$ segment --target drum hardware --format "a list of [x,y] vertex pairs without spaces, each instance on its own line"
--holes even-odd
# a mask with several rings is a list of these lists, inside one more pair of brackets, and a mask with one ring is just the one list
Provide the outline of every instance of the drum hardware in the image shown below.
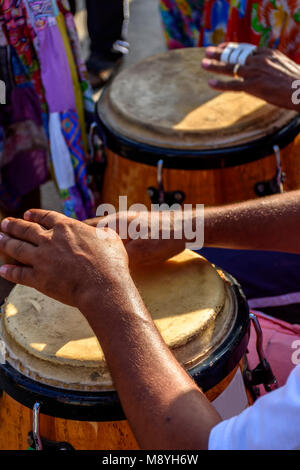
[[259,390],[257,386],[262,384],[267,392],[270,392],[278,388],[278,383],[276,378],[273,373],[270,365],[266,358],[263,348],[263,334],[258,320],[255,314],[250,313],[250,320],[251,320],[255,330],[257,339],[256,342],[256,347],[258,355],[260,362],[256,368],[252,370],[246,368],[244,372],[244,377],[246,385],[253,395],[255,399],[260,395]]
[[270,180],[259,182],[256,184],[254,189],[257,196],[262,197],[274,194],[283,193],[283,184],[286,178],[285,172],[282,172],[281,159],[280,149],[278,145],[274,145],[273,148],[276,159],[277,166],[276,173],[275,177]]
[[150,187],[146,190],[148,195],[151,200],[152,204],[167,204],[170,206],[174,204],[182,204],[185,198],[185,193],[179,190],[168,192],[164,191],[163,178],[163,160],[159,160],[157,166],[157,183],[158,187]]
[[66,442],[55,442],[41,437],[40,434],[39,423],[40,407],[41,407],[40,403],[35,403],[33,409],[33,430],[28,433],[28,445],[35,450],[51,450],[55,451],[62,450],[75,450],[72,445]]
[[102,187],[102,182],[105,170],[106,164],[106,158],[104,150],[104,145],[101,139],[98,134],[97,123],[95,122],[91,124],[88,139],[89,148],[90,160],[87,164],[87,173],[94,181],[95,186],[97,191],[101,191]]
[[39,423],[40,403],[35,403],[33,409],[33,429],[32,433],[33,437],[33,442],[36,450],[43,450],[43,448],[40,435]]

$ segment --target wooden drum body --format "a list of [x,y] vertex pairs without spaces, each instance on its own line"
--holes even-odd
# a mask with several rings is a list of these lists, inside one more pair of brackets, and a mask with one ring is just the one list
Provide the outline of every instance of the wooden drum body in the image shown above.
[[[1,336],[6,346],[6,358],[0,366],[0,450],[28,449],[27,438],[34,447],[32,438],[33,424],[33,409],[44,449],[67,448],[94,450],[137,449],[138,445],[125,417],[99,345],[85,320],[79,311],[58,303],[32,289],[18,286],[11,293],[2,309],[2,329]],[[224,419],[239,413],[251,403],[243,381],[244,360],[249,338],[249,312],[246,300],[237,282],[229,275],[217,270],[201,256],[187,250],[183,253],[162,264],[149,273],[135,274],[134,280],[161,334],[177,359],[207,395]],[[157,302],[158,293],[169,279],[168,287]],[[194,317],[194,307],[199,307]],[[183,301],[183,291],[187,295]],[[167,311],[162,317],[161,311]],[[197,284],[199,292],[195,292]]]
[[300,188],[300,119],[297,113],[278,108],[245,93],[219,93],[208,87],[208,81],[213,75],[202,69],[201,63],[204,53],[202,49],[193,48],[166,52],[147,59],[121,73],[104,92],[98,104],[97,111],[100,132],[106,148],[107,165],[104,176],[103,201],[117,206],[119,196],[128,195],[128,205],[135,203],[150,205],[148,189],[158,187],[157,168],[158,162],[163,161],[163,189],[168,194],[180,191],[184,194],[184,203],[215,205],[250,199],[280,191],[276,182],[277,162],[274,147],[280,148],[280,163],[285,176],[283,187],[284,191]]

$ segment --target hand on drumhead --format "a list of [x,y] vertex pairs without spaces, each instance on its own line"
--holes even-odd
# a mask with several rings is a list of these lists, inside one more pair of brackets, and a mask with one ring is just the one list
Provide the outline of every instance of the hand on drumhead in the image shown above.
[[2,221],[0,237],[0,252],[17,260],[21,265],[5,265],[0,268],[0,275],[6,280],[32,287],[57,300],[70,305],[79,307],[83,297],[88,296],[90,292],[99,292],[101,298],[101,290],[115,280],[117,271],[119,279],[126,278],[129,274],[127,253],[122,242],[116,233],[109,230],[99,230],[55,212],[36,209],[25,212],[24,219],[7,218]]
[[[85,223],[93,227],[110,227],[120,235],[124,242],[127,253],[128,253],[130,266],[147,265],[156,264],[164,261],[176,255],[185,249],[185,241],[182,239],[175,239],[174,234],[174,224],[172,219],[170,222],[170,235],[169,239],[164,239],[162,235],[162,221],[166,212],[157,212],[158,220],[154,227],[154,214],[149,212],[121,212],[114,215],[103,217],[98,217],[84,221]],[[137,233],[144,234],[143,236],[136,236]],[[169,221],[169,216],[166,220]]]
[[227,43],[223,43],[216,47],[208,47],[206,50],[206,56],[202,62],[202,67],[207,71],[232,77],[231,80],[212,79],[208,81],[212,88],[222,91],[243,91],[262,99],[274,105],[284,108],[300,111],[299,99],[300,79],[300,66],[279,51],[266,48],[257,48],[248,56],[244,65],[237,65],[237,63],[228,63],[222,61]]

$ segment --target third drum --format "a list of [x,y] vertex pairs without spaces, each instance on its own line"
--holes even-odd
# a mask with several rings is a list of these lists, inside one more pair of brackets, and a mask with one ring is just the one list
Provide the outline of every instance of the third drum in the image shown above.
[[200,48],[189,48],[167,52],[151,57],[123,71],[104,91],[97,105],[98,130],[105,146],[106,163],[102,198],[103,202],[117,205],[119,196],[128,196],[128,204],[141,203],[149,207],[151,203],[180,203],[216,205],[245,200],[299,188],[300,184],[300,161],[297,155],[300,150],[300,117],[296,112],[284,110],[242,92],[219,93],[209,87],[208,81],[213,75],[202,69],[201,62],[205,51]]

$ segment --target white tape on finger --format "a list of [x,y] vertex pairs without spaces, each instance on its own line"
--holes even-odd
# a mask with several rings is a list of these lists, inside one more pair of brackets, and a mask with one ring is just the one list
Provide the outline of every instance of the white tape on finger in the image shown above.
[[237,43],[228,43],[224,50],[223,51],[220,58],[221,62],[225,63],[229,63],[230,57],[233,51],[239,47],[239,44]]
[[244,49],[242,48],[244,47],[240,46],[233,50],[233,51],[229,58],[229,63],[232,64],[238,64],[238,60],[241,53],[242,54]]
[[245,44],[243,47],[243,52],[239,55],[238,62],[241,65],[245,65],[247,59],[257,48],[258,47],[249,44]]

